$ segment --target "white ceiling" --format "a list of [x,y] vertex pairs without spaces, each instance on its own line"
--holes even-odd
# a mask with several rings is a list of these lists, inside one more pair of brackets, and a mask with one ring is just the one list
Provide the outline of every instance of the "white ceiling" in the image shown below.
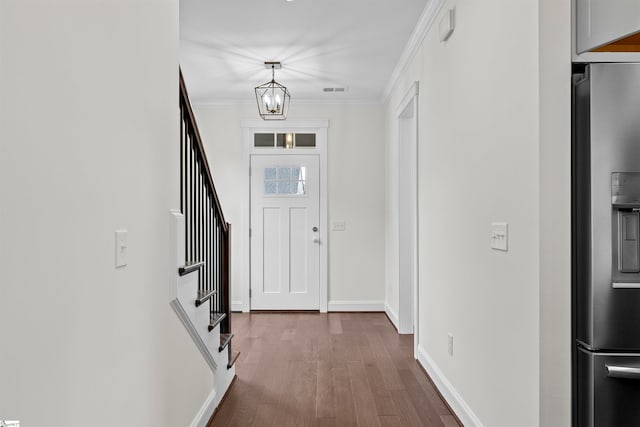
[[[380,102],[392,74],[428,0],[180,0],[180,62],[193,104],[219,104],[255,101],[253,87],[271,80],[271,72],[264,67],[264,61],[281,61],[283,68],[276,71],[275,79],[290,89],[293,102]],[[324,93],[324,87],[347,87],[346,93]]]

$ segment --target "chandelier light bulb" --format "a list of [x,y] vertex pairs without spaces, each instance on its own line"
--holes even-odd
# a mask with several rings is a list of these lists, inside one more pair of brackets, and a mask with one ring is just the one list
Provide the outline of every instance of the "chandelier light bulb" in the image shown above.
[[272,108],[272,100],[270,95],[266,94],[265,94],[263,98],[264,102],[264,106],[267,112],[273,113]]

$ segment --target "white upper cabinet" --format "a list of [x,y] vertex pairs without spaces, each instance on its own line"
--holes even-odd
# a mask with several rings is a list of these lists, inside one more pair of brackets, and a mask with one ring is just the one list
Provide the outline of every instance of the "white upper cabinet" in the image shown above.
[[582,53],[593,50],[617,41],[627,47],[614,47],[606,51],[635,51],[634,46],[640,48],[635,42],[637,37],[628,42],[620,41],[640,31],[640,0],[576,0],[576,33],[577,53]]

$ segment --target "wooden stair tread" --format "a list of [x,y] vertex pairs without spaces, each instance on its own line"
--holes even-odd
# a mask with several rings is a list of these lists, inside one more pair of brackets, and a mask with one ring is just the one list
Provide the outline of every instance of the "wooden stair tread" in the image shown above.
[[234,335],[233,333],[221,333],[220,336],[220,341],[219,352],[222,352],[230,343]]
[[217,291],[212,289],[210,290],[198,290],[198,292],[195,303],[197,308],[199,306],[208,300],[214,295],[218,292]]
[[179,267],[178,271],[180,276],[183,276],[196,271],[200,269],[200,268],[204,266],[204,262],[191,262],[181,267]]
[[212,312],[210,316],[210,323],[208,327],[209,332],[210,332],[227,316],[226,313]]
[[239,350],[238,352],[234,352],[232,357],[230,357],[230,360],[228,364],[227,365],[227,369],[231,369],[235,363],[238,358],[240,354]]

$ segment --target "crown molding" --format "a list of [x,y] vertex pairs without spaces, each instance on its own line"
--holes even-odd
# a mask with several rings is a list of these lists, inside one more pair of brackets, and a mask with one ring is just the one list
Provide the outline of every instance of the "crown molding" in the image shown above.
[[[295,100],[295,104],[302,105],[310,105],[308,104],[317,105],[379,105],[383,103],[378,100],[372,99],[346,99],[342,100],[338,99],[299,99]],[[293,99],[291,105],[294,105]]]
[[192,101],[192,106],[195,108],[205,108],[209,107],[211,108],[229,106],[233,106],[256,105],[255,99],[252,100],[224,99],[223,100],[213,101],[215,102],[208,101],[200,102],[196,101]]
[[446,0],[429,0],[422,13],[417,23],[389,80],[385,88],[381,102],[386,102],[402,72],[408,64],[413,58],[420,47],[424,39],[433,25]]
[[[351,99],[340,100],[334,99],[292,99],[290,105],[290,109],[296,105],[382,105],[383,101],[378,100],[358,99],[353,100]],[[256,106],[256,100],[221,100],[216,102],[192,102],[192,107],[200,109],[237,106],[247,106],[249,105]]]

